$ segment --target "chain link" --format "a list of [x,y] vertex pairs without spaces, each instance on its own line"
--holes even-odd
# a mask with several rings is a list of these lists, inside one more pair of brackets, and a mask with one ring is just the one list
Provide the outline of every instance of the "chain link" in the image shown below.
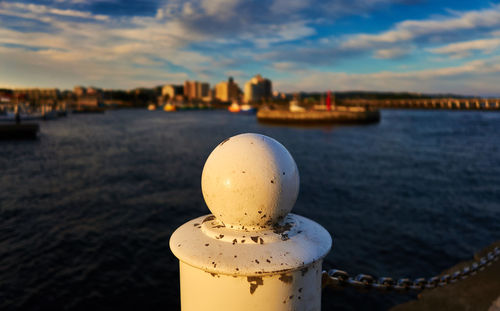
[[482,270],[500,258],[500,248],[496,247],[485,256],[480,258],[478,262],[475,262],[468,266],[451,274],[447,274],[440,276],[435,276],[428,279],[422,278],[418,278],[412,281],[408,278],[402,278],[396,281],[392,278],[388,277],[383,277],[376,279],[372,276],[367,274],[359,274],[353,278],[347,272],[336,269],[322,272],[322,287],[332,286],[341,288],[349,286],[360,289],[376,289],[384,291],[388,291],[392,290],[400,292],[419,291],[426,289],[432,289],[438,287],[443,287],[449,284],[455,283],[460,280],[466,279],[468,276],[473,275]]

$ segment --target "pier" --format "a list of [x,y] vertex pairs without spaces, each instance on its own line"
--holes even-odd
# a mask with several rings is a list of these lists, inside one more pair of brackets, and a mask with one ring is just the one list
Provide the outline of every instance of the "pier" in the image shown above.
[[340,106],[330,111],[316,111],[312,110],[299,112],[295,112],[286,110],[276,110],[262,109],[257,112],[257,117],[260,122],[272,123],[321,124],[329,123],[333,124],[338,123],[372,123],[380,121],[380,111],[377,109],[362,107],[340,107]]
[[359,106],[377,108],[413,109],[438,109],[461,110],[500,110],[500,99],[467,98],[429,98],[427,99],[344,99],[340,100],[340,104],[346,106]]

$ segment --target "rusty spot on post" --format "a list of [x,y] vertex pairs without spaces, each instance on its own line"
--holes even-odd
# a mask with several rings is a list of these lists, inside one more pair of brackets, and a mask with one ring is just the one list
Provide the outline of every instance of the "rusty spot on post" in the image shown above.
[[308,271],[308,267],[306,267],[300,270],[301,271],[301,275],[304,276]]
[[226,139],[222,141],[219,145],[220,146],[221,146],[226,142],[229,140],[230,140],[230,138],[226,138]]
[[204,223],[208,221],[211,221],[215,219],[215,216],[213,215],[209,215],[211,216],[208,216],[201,222]]
[[248,279],[247,280],[250,284],[250,293],[253,294],[257,288],[258,286],[263,285],[263,281],[262,277],[250,276],[246,278]]
[[289,284],[293,282],[293,277],[292,275],[282,274],[281,275],[279,278],[279,280],[287,284]]

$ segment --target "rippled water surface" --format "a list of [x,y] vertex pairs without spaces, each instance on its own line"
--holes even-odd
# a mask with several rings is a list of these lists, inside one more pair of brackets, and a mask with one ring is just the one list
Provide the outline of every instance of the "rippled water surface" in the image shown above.
[[[204,162],[213,148],[226,137],[245,132],[258,132],[275,138],[287,147],[297,162],[301,177],[301,189],[294,212],[321,223],[334,236],[334,248],[325,260],[324,268],[339,268],[350,272],[399,277],[428,277],[472,256],[474,252],[500,238],[500,113],[487,112],[383,110],[381,123],[372,125],[307,128],[285,127],[258,124],[254,116],[232,115],[223,111],[196,111],[168,113],[139,110],[120,110],[98,115],[71,115],[67,118],[41,123],[41,133],[38,141],[0,142],[0,309],[45,310],[139,310],[166,310],[179,308],[178,265],[168,246],[169,237],[178,226],[195,217],[208,213],[201,194],[200,177]],[[365,293],[324,291],[323,310],[366,308],[383,310],[410,297]]]

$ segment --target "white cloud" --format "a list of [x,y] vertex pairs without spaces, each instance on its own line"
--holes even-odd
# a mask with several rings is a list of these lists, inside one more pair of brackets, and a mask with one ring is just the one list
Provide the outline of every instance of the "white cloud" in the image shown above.
[[314,28],[307,26],[307,24],[304,20],[303,22],[293,22],[280,25],[274,25],[269,27],[269,34],[264,36],[260,36],[256,37],[251,32],[245,35],[246,38],[254,41],[257,46],[263,48],[268,48],[271,44],[297,40],[313,35],[317,32]]
[[183,16],[187,16],[187,17],[191,16],[195,14],[195,11],[193,7],[191,2],[186,2],[183,7],[182,14],[183,12]]
[[497,85],[497,81],[500,77],[500,57],[493,57],[487,60],[472,61],[459,66],[402,72],[383,71],[374,73],[360,74],[341,72],[325,72],[308,69],[289,77],[275,82],[276,89],[283,91],[323,91],[329,89],[341,91],[356,90],[391,91],[407,91],[436,93],[481,94],[500,95]]
[[[162,78],[168,79],[175,78],[185,79],[189,76],[183,72],[168,73],[170,64],[194,73],[214,60],[210,57],[194,51],[185,50],[186,45],[201,38],[183,28],[177,21],[163,22],[151,17],[140,17],[113,19],[107,16],[93,14],[89,12],[70,10],[62,10],[40,5],[0,3],[0,14],[8,15],[48,23],[50,28],[30,31],[16,30],[0,26],[0,61],[2,65],[1,78],[12,80],[18,74],[32,86],[42,71],[58,78],[60,86],[66,87],[70,84],[88,83],[118,86],[117,81],[125,85],[142,84],[146,76],[157,82]],[[83,23],[74,17],[97,21]],[[50,79],[40,79],[40,83],[49,83]],[[0,81],[6,84],[13,84],[8,81]],[[10,71],[7,75],[7,66]]]
[[405,56],[410,53],[409,49],[396,47],[395,48],[385,49],[380,49],[375,52],[374,57],[380,59],[392,59],[399,58]]
[[30,4],[18,3],[6,2],[2,2],[0,5],[0,12],[5,15],[20,16],[30,16],[25,13],[30,13],[39,15],[48,14],[58,15],[61,16],[74,17],[104,21],[109,20],[109,17],[105,15],[93,14],[89,12],[66,9],[60,9],[49,7],[44,5]]
[[434,35],[439,40],[444,40],[440,36],[452,34],[454,35],[462,31],[476,30],[480,30],[484,28],[500,27],[500,4],[488,9],[456,13],[456,16],[448,17],[433,18],[424,20],[409,20],[398,23],[393,29],[377,34],[360,34],[352,36],[341,45],[345,48],[359,49],[378,48],[385,48],[393,44],[415,40],[419,39],[432,41]]
[[[462,57],[473,51],[489,53],[500,47],[500,4],[481,11],[453,12],[447,17],[434,17],[419,21],[409,20],[398,23],[385,31],[373,34],[365,33],[343,37],[317,38],[317,27],[328,25],[337,17],[343,14],[363,15],[372,11],[382,4],[387,5],[390,0],[330,0],[320,1],[274,0],[269,2],[234,0],[170,0],[157,10],[156,16],[117,17],[95,14],[89,11],[62,9],[47,5],[0,2],[0,15],[16,16],[20,20],[43,22],[43,27],[19,30],[15,27],[0,26],[0,83],[12,85],[12,81],[41,81],[66,87],[70,84],[91,84],[109,87],[122,87],[161,82],[178,82],[188,78],[220,79],[219,73],[243,78],[247,76],[242,70],[252,66],[286,76],[283,80],[274,82],[284,90],[362,89],[432,91],[442,87],[444,91],[468,90],[465,77],[473,77],[475,87],[479,81],[485,82],[477,89],[486,90],[497,90],[492,81],[498,81],[500,58],[470,62],[455,67],[405,72],[380,72],[361,74],[326,72],[332,68],[319,67],[349,57],[355,57],[367,52],[377,59],[392,59],[412,54],[414,48],[424,45],[429,52],[447,57]],[[94,2],[101,0],[60,0],[68,3],[77,1]],[[482,32],[481,40],[466,40]],[[49,78],[43,79],[43,73],[51,73]],[[311,71],[311,65],[321,69]],[[169,68],[177,72],[168,73]]]
[[499,47],[500,47],[500,38],[492,38],[486,39],[473,40],[455,43],[446,45],[441,47],[428,49],[431,52],[437,54],[447,54],[452,56],[456,58],[461,58],[465,57],[470,56],[472,51],[480,51],[487,54],[491,53]]
[[299,0],[275,0],[272,4],[270,8],[274,13],[279,14],[288,14],[307,8],[309,4],[308,3],[307,1]]
[[236,9],[241,0],[201,0],[201,6],[208,15],[214,16],[222,20],[226,20],[234,17],[237,13]]

